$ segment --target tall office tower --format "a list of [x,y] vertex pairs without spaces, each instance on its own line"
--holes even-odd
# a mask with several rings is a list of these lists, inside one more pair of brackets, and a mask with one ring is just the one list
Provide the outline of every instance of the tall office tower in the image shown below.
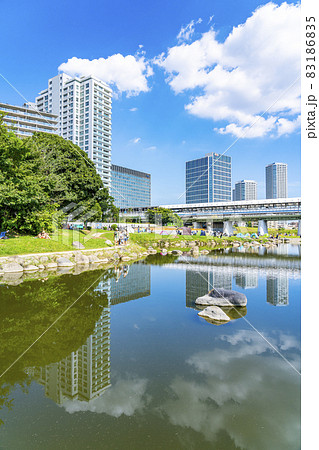
[[222,155],[215,153],[208,153],[205,157],[198,159],[186,162],[186,203],[197,203],[220,202],[224,202],[231,201],[232,192],[231,185],[231,157]]
[[35,132],[43,132],[56,134],[58,127],[58,117],[54,114],[38,111],[33,103],[25,103],[22,107],[11,105],[4,103],[0,103],[0,111],[5,113],[3,120],[4,125],[10,130],[12,130],[19,138],[31,136]]
[[36,100],[36,107],[40,111],[56,114],[59,120],[58,125],[58,134],[64,138],[71,141],[87,153],[88,157],[93,161],[105,187],[110,187],[111,179],[111,99],[112,91],[105,83],[92,76],[77,78],[73,78],[63,73],[51,78],[48,82],[48,88],[40,92]]
[[235,201],[248,200],[256,200],[257,198],[257,185],[256,181],[250,180],[242,180],[235,183],[234,196],[233,200]]
[[287,198],[288,194],[287,183],[287,164],[283,163],[273,163],[266,166],[266,199],[279,198]]
[[130,169],[112,164],[111,169],[111,195],[114,199],[114,204],[120,208],[129,208],[151,206],[151,176],[150,174]]

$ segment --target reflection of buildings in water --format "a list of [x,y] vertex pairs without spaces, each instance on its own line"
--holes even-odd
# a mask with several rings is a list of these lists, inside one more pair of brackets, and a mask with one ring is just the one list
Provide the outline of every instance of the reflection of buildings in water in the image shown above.
[[280,272],[275,276],[271,276],[267,277],[267,302],[275,306],[285,306],[289,304],[289,293],[288,280],[288,276],[287,272]]
[[236,285],[244,289],[248,289],[257,288],[258,286],[258,273],[259,272],[250,270],[244,273],[238,274],[235,275],[235,281]]
[[220,268],[211,268],[214,270],[199,271],[195,271],[194,268],[190,269],[186,269],[186,307],[194,307],[196,298],[207,294],[212,288],[217,288],[232,289],[232,271],[223,268],[223,270],[217,270]]
[[93,334],[88,337],[85,344],[65,358],[59,362],[51,364],[42,368],[30,368],[25,371],[37,380],[36,381],[44,386],[46,395],[58,404],[63,404],[66,399],[75,399],[88,401],[101,395],[110,385],[110,307],[104,307],[101,316],[95,325]]
[[107,276],[100,281],[94,292],[107,294],[109,306],[103,308],[101,316],[95,325],[93,333],[87,339],[84,345],[59,362],[41,368],[29,368],[25,371],[39,383],[45,387],[46,396],[54,400],[57,404],[62,405],[66,399],[88,401],[98,397],[110,386],[110,305],[121,303],[150,295],[150,266],[143,264],[134,264],[134,266],[123,266],[119,271],[117,279]]
[[150,295],[150,283],[151,285],[150,276],[150,266],[145,264],[137,263],[131,266],[125,265],[115,269],[116,273],[116,278],[109,278],[105,280],[101,280],[95,290],[97,292],[106,293],[112,305],[122,303]]
[[114,279],[115,278],[110,279],[111,304],[113,305],[148,296],[150,295],[151,275],[151,266],[141,263],[137,263],[131,266],[125,266],[118,280]]

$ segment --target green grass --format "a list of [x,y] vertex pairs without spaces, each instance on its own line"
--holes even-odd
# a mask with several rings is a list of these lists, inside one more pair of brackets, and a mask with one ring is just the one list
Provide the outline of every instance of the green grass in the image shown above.
[[[91,230],[91,232],[74,230],[59,230],[59,232],[50,235],[51,239],[41,239],[26,235],[27,236],[9,237],[8,239],[0,240],[0,256],[5,256],[21,254],[66,251],[74,250],[75,249],[72,245],[72,241],[79,241],[84,245],[86,249],[105,248],[109,247],[104,243],[107,239],[114,243],[114,232],[110,231],[96,230]],[[98,237],[94,237],[94,233],[103,233]]]

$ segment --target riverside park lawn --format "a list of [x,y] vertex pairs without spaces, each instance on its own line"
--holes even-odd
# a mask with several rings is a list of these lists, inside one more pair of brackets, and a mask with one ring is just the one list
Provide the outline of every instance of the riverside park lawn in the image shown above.
[[107,248],[108,246],[104,241],[109,240],[114,243],[114,231],[93,230],[89,231],[69,230],[59,230],[58,233],[50,234],[50,239],[40,239],[36,237],[28,235],[22,235],[15,237],[9,235],[8,239],[0,239],[0,256],[6,256],[22,254],[37,253],[71,251],[76,249],[72,246],[72,242],[79,241],[87,249]]
[[[77,241],[84,245],[85,249],[92,249],[107,248],[106,240],[110,240],[114,246],[114,232],[95,229],[90,231],[84,230],[59,230],[58,233],[50,235],[51,239],[40,239],[36,237],[27,235],[11,236],[7,239],[0,240],[0,256],[6,256],[24,254],[71,251],[76,249],[72,246],[72,242]],[[151,233],[136,233],[130,235],[129,243],[133,243],[145,248],[152,246],[152,243],[162,240],[167,240],[171,242],[186,241],[192,241],[196,240],[203,241],[214,240],[218,245],[223,241],[230,241],[228,242],[251,240],[246,238],[241,239],[235,236],[218,238],[210,236],[199,236],[199,232],[194,236],[182,236],[162,235]],[[284,230],[281,234],[282,236],[285,232],[293,237],[297,237],[297,230]],[[237,232],[257,232],[257,229],[253,228],[249,229],[236,229]],[[277,234],[278,230],[270,230],[270,234]],[[260,241],[267,240],[266,236],[258,239]]]

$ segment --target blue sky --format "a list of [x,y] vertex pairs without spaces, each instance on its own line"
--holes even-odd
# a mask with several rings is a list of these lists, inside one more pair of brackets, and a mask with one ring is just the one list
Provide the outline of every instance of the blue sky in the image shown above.
[[[47,87],[47,80],[57,74],[59,68],[71,74],[83,74],[92,73],[108,82],[114,90],[112,126],[112,163],[152,173],[152,204],[180,203],[184,201],[185,177],[185,161],[198,158],[211,151],[222,153],[237,140],[227,154],[232,157],[232,175],[233,183],[241,179],[255,179],[258,183],[258,198],[265,198],[265,165],[275,161],[288,163],[288,193],[291,197],[300,195],[300,156],[299,95],[299,8],[296,2],[273,2],[248,1],[166,0],[159,1],[131,0],[104,1],[98,0],[69,2],[31,1],[1,2],[0,26],[2,37],[0,72],[27,100],[33,101],[38,92]],[[0,101],[20,105],[25,100],[0,76]]]

